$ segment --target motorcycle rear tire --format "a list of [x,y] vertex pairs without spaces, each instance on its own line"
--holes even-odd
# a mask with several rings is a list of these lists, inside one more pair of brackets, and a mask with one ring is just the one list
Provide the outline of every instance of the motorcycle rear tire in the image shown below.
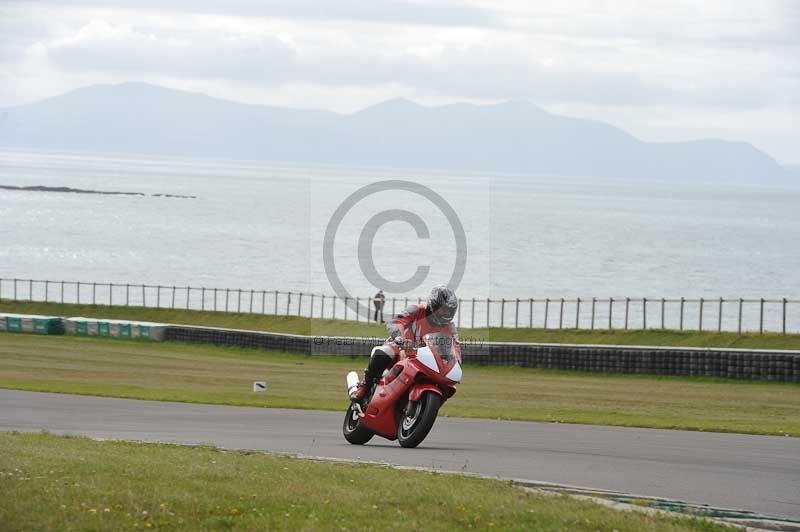
[[368,442],[374,435],[372,431],[363,425],[360,418],[354,419],[355,406],[351,403],[347,410],[343,425],[343,435],[348,442],[355,445],[362,445]]
[[433,426],[442,403],[442,398],[439,394],[429,391],[425,391],[420,399],[420,409],[416,417],[410,427],[404,429],[404,423],[406,423],[407,416],[402,416],[399,423],[397,434],[400,445],[405,448],[413,448],[419,445],[429,433]]

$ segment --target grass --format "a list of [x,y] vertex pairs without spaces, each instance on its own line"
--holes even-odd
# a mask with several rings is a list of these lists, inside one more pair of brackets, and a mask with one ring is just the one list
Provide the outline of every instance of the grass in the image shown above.
[[[385,326],[379,324],[327,319],[313,319],[290,316],[275,316],[258,314],[217,312],[176,309],[26,302],[3,300],[0,304],[0,312],[71,316],[97,317],[220,327],[322,336],[367,336],[381,338],[386,336]],[[638,345],[759,349],[800,350],[800,334],[785,335],[776,333],[758,334],[746,334],[648,329],[644,330],[602,330],[503,328],[461,328],[459,332],[463,339],[479,339],[483,341],[592,344]]]
[[[367,359],[301,355],[201,345],[68,336],[55,337],[0,333],[0,388],[132,398],[249,406],[295,408],[345,411],[347,403],[344,378],[348,370],[362,370]],[[577,423],[708,431],[800,436],[800,384],[751,382],[706,378],[600,374],[511,367],[467,366],[456,396],[445,404],[441,413],[448,416]],[[266,380],[269,389],[263,393],[251,392],[253,380]]]
[[365,530],[369,529],[444,530],[471,528],[499,530],[720,531],[732,528],[699,519],[616,511],[594,503],[561,496],[548,496],[529,493],[504,482],[394,469],[380,466],[326,463],[275,456],[262,453],[227,452],[212,448],[124,442],[100,442],[78,437],[61,437],[40,433],[0,433],[0,529],[9,530]]

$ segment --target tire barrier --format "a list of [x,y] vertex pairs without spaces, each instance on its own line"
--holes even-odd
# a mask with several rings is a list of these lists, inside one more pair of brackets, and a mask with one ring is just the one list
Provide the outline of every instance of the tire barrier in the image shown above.
[[[750,350],[715,348],[688,348],[600,345],[502,343],[497,342],[466,342],[461,345],[465,364],[531,367],[551,369],[609,373],[713,377],[733,379],[800,382],[800,351]],[[374,346],[383,341],[376,338],[339,337],[317,337],[252,331],[168,325],[165,340],[284,351],[313,355],[367,357]]]
[[163,341],[165,337],[166,324],[121,320],[76,317],[72,318],[63,318],[65,333],[88,336],[96,336],[120,338],[143,338],[156,341]]
[[122,338],[144,338],[156,341],[163,341],[165,336],[166,324],[121,320],[76,317],[67,318],[48,316],[0,313],[0,331],[5,332],[31,333],[35,334],[58,335],[68,334]]
[[38,334],[53,335],[64,334],[64,326],[63,319],[59,317],[32,315],[0,313],[0,331],[13,332],[21,332]]
[[[461,347],[465,364],[529,367],[577,371],[608,373],[712,377],[800,383],[800,351],[753,350],[714,348],[662,347],[599,345],[479,342],[464,342]],[[145,338],[158,341],[168,341],[282,351],[310,355],[360,357],[367,358],[373,347],[382,343],[384,339],[361,337],[325,337],[195,326],[190,326],[91,318],[65,318],[11,314],[0,314],[0,331],[46,334],[70,334],[124,338]]]

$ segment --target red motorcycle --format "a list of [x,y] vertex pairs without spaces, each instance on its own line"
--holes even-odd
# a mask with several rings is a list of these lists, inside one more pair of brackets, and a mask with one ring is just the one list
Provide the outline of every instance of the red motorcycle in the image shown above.
[[[455,394],[457,385],[462,379],[460,346],[450,335],[443,333],[430,333],[423,338],[424,345],[400,353],[400,358],[381,378],[360,403],[352,402],[348,408],[343,425],[343,434],[346,440],[352,444],[361,445],[366,443],[376,434],[391,440],[397,439],[402,447],[411,448],[418,446],[428,434],[436,419],[439,409],[444,402]],[[348,395],[359,383],[358,373],[352,371],[347,376]]]

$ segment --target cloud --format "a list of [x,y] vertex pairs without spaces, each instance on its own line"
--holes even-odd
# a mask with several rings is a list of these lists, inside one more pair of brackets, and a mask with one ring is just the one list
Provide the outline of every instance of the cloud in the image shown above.
[[217,33],[168,34],[138,30],[125,24],[114,24],[101,19],[93,19],[72,35],[51,42],[46,46],[49,59],[65,69],[90,69],[99,71],[125,73],[129,75],[180,75],[193,77],[224,78],[261,81],[268,80],[279,81],[286,78],[287,70],[293,65],[295,52],[289,40],[276,35],[257,35]]
[[[69,2],[25,2],[0,5],[0,106],[13,105],[90,83],[131,80],[165,83],[172,87],[211,91],[215,96],[242,101],[352,110],[387,97],[406,96],[437,104],[462,100],[485,102],[519,98],[559,108],[628,109],[627,123],[647,122],[649,108],[672,109],[677,114],[699,108],[714,113],[741,113],[745,110],[778,110],[800,119],[800,4],[791,0],[739,1],[729,0],[632,2],[617,0],[601,3],[577,0],[559,4],[513,0],[426,1],[378,0],[368,3],[345,0],[338,2],[233,0],[227,3],[139,0],[111,6],[97,0],[83,0],[78,7]],[[761,129],[768,130],[773,115],[765,112]],[[694,122],[686,130],[698,131]]]
[[[146,0],[131,0],[127,2],[116,2],[114,6],[121,9],[182,12],[249,17],[280,18],[314,22],[349,21],[360,21],[384,23],[393,25],[404,24],[440,26],[493,26],[499,23],[491,9],[461,3],[437,0],[371,0],[367,2],[359,0],[340,0],[328,2],[313,0],[231,0],[224,2],[205,0],[170,0],[166,1]],[[45,1],[17,2],[21,4],[73,7],[75,2],[51,0]],[[81,0],[80,7],[107,7],[108,3],[101,0]]]
[[[668,103],[687,105],[759,107],[792,98],[798,83],[789,71],[778,75],[781,62],[758,51],[704,50],[702,55],[671,53],[636,45],[599,46],[575,40],[554,39],[483,29],[445,28],[434,31],[416,28],[362,28],[357,32],[323,26],[310,33],[305,26],[289,23],[247,23],[239,25],[227,19],[212,27],[206,19],[193,25],[131,25],[106,18],[93,18],[69,34],[45,42],[45,52],[50,61],[64,70],[88,70],[129,75],[134,78],[162,76],[233,80],[273,85],[299,83],[338,86],[397,84],[452,97],[483,100],[530,99],[538,102],[569,101],[619,105],[648,105]],[[748,64],[749,76],[742,76],[741,65]],[[771,83],[762,82],[769,75]]]

